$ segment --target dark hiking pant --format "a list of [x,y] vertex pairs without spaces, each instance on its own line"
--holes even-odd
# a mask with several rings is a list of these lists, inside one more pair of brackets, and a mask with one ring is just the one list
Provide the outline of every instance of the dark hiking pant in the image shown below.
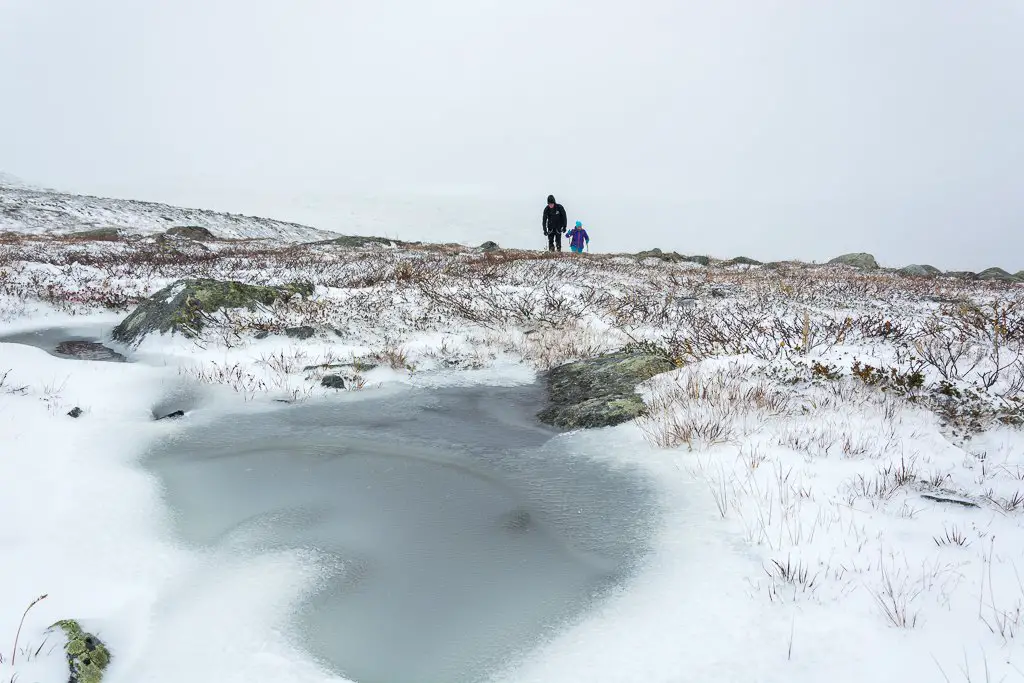
[[561,251],[561,239],[562,233],[559,231],[553,231],[548,233],[548,251]]

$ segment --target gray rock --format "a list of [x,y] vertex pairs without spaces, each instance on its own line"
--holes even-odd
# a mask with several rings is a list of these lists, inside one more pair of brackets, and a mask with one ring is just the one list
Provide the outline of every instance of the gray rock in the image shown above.
[[486,252],[495,251],[500,249],[500,246],[496,242],[492,241],[487,241],[480,245],[480,249]]
[[930,265],[921,265],[915,264],[906,266],[896,271],[896,274],[907,277],[935,277],[941,275],[942,271]]
[[994,281],[1002,281],[1017,282],[1019,279],[1002,269],[997,267],[993,267],[978,273],[977,278],[979,280]]
[[120,241],[123,237],[120,229],[113,227],[100,228],[74,232],[69,235],[72,237],[78,239],[90,241]]
[[950,277],[966,280],[975,280],[978,278],[978,274],[972,271],[948,271],[943,275]]
[[82,409],[76,406],[72,410],[67,413],[68,416],[74,418],[79,418],[83,413]]
[[339,375],[325,375],[321,381],[321,386],[328,388],[330,388],[342,390],[346,388],[345,379]]
[[269,306],[280,300],[287,300],[296,295],[311,296],[314,290],[312,285],[307,283],[295,283],[283,286],[269,286],[251,285],[234,281],[220,281],[209,279],[179,280],[164,288],[142,303],[112,331],[114,341],[126,344],[136,344],[152,332],[178,332],[188,337],[196,337],[204,327],[209,315],[220,309],[243,308],[254,310],[259,306]]
[[123,362],[127,360],[125,356],[97,342],[76,340],[60,342],[55,348],[55,354],[62,356],[81,360]]
[[197,226],[176,226],[165,231],[164,235],[180,237],[196,241],[212,241],[217,239],[213,233],[205,227]]
[[845,265],[857,268],[863,270],[875,270],[879,268],[878,264],[873,255],[866,253],[851,253],[841,255],[828,261],[829,264],[836,265]]
[[676,252],[663,252],[660,248],[655,248],[650,250],[638,252],[636,255],[637,259],[655,258],[661,261],[675,263],[682,262],[685,258],[684,256]]
[[308,339],[314,336],[316,331],[312,326],[298,326],[286,328],[284,331],[287,337],[302,340]]
[[710,257],[702,255],[693,255],[684,257],[683,257],[682,261],[696,263],[703,266],[710,266]]
[[638,384],[658,374],[674,369],[673,363],[666,357],[650,353],[622,351],[560,366],[548,372],[546,378],[550,404],[537,416],[544,423],[565,428],[590,428],[616,425],[633,419],[643,414],[646,409],[642,399],[635,391]]
[[726,262],[725,265],[737,265],[760,266],[764,264],[757,260],[748,257],[740,256],[741,257],[736,257]]
[[169,419],[177,419],[185,416],[185,411],[180,409],[172,412],[159,417],[154,418],[158,421]]

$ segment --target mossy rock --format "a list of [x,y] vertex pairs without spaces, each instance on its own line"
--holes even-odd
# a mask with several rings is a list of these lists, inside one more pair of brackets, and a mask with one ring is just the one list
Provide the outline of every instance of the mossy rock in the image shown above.
[[942,271],[930,265],[924,264],[912,264],[904,267],[896,271],[897,274],[906,277],[936,277],[942,274]]
[[216,239],[213,233],[205,227],[197,226],[176,226],[167,230],[164,234],[168,236],[174,236],[197,241],[211,241]]
[[72,237],[78,239],[89,241],[119,241],[124,239],[120,229],[113,227],[100,228],[74,232],[69,235]]
[[729,260],[730,261],[725,262],[725,265],[738,265],[759,266],[763,265],[763,263],[755,259],[750,258],[742,256],[740,256]]
[[666,357],[652,353],[622,351],[564,365],[547,372],[549,405],[537,415],[541,421],[554,426],[572,429],[611,426],[631,420],[645,413],[646,407],[636,390],[637,385],[658,374],[672,370],[676,366]]
[[487,241],[483,243],[479,247],[482,251],[489,252],[499,250],[500,246],[496,242],[492,241]]
[[977,276],[977,280],[996,281],[1003,281],[1016,282],[1020,280],[1017,277],[998,267],[993,267],[982,271]]
[[111,658],[110,652],[106,645],[96,636],[84,630],[76,620],[63,620],[51,625],[50,630],[60,630],[66,637],[65,651],[70,669],[68,683],[100,683]]
[[972,271],[948,271],[944,273],[945,276],[959,279],[968,280],[975,280],[978,278],[978,274]]
[[126,344],[136,344],[151,332],[170,333],[178,332],[188,337],[195,337],[201,332],[209,315],[221,309],[245,308],[253,311],[259,306],[269,306],[280,300],[286,301],[295,296],[311,296],[314,290],[313,285],[306,283],[293,283],[281,286],[252,285],[234,281],[221,281],[209,279],[191,279],[178,281],[162,289],[141,304],[112,331],[113,340]]
[[850,253],[841,255],[830,260],[828,263],[834,265],[844,265],[849,266],[863,270],[877,270],[879,266],[874,256],[868,253]]

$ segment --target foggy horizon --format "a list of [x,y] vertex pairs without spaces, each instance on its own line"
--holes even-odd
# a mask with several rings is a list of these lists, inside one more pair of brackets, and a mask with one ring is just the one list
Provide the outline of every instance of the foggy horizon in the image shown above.
[[715,2],[640,0],[626,8],[606,2],[450,0],[427,4],[306,0],[283,4],[229,0],[144,3],[0,0],[0,55],[9,106],[0,108],[0,171],[55,190],[155,201],[272,217],[344,232],[369,232],[412,240],[484,242],[541,249],[540,215],[549,192],[590,229],[595,253],[659,248],[729,258],[824,260],[849,251],[871,251],[884,266],[930,263],[944,269],[1023,268],[1024,103],[1017,71],[1024,60],[1024,6],[1011,0],[864,2],[825,5],[807,0],[726,0]]

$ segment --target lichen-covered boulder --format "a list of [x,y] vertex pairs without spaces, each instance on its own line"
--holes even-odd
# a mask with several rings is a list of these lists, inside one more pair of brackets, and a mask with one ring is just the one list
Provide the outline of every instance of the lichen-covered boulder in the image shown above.
[[65,650],[70,670],[68,683],[100,683],[111,658],[110,652],[106,645],[96,636],[83,630],[80,624],[74,620],[62,620],[52,625],[49,630],[60,630],[66,638]]
[[646,408],[640,395],[636,393],[637,385],[658,374],[674,369],[675,365],[666,357],[652,353],[622,351],[568,364],[553,369],[547,375],[549,405],[537,415],[541,421],[554,426],[572,429],[611,426],[631,420],[643,414]]
[[483,251],[487,252],[499,250],[500,246],[496,242],[492,241],[486,241],[481,244],[479,248]]
[[966,280],[975,280],[978,278],[978,274],[972,271],[948,271],[943,274],[946,276]]
[[743,256],[739,256],[729,260],[724,265],[738,265],[759,266],[763,265],[763,263],[755,259]]
[[941,275],[942,271],[930,265],[918,264],[912,264],[904,267],[896,271],[896,274],[907,277],[935,277]]
[[998,281],[1003,281],[1014,282],[1019,281],[1017,277],[998,267],[994,267],[981,271],[977,276],[977,280]]
[[205,227],[197,226],[176,226],[167,230],[164,234],[168,236],[174,236],[196,241],[211,241],[216,239],[212,232]]
[[845,265],[857,268],[863,270],[877,270],[879,266],[874,256],[867,253],[851,253],[844,254],[830,260],[828,263],[834,265]]
[[280,300],[287,300],[296,295],[312,296],[313,286],[307,283],[295,283],[282,286],[270,286],[252,285],[234,281],[221,281],[209,279],[190,279],[178,281],[162,289],[141,304],[113,330],[112,336],[115,341],[125,344],[136,344],[151,332],[177,332],[189,337],[196,337],[204,327],[209,315],[221,309],[244,308],[253,310],[258,306],[269,306]]

